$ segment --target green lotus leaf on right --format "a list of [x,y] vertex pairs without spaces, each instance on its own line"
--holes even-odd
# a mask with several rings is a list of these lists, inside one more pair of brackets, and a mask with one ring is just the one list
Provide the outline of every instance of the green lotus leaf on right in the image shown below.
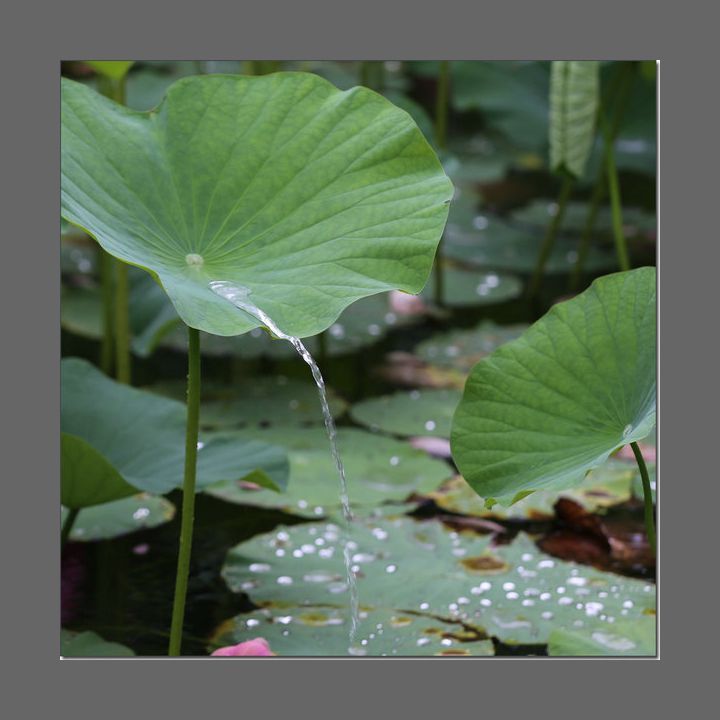
[[562,490],[577,486],[589,471],[601,465],[618,448],[647,437],[656,423],[656,268],[646,267],[599,277],[583,294],[557,304],[518,339],[503,345],[473,368],[453,419],[451,442],[453,457],[467,483],[492,507],[496,502],[508,507],[536,490]]

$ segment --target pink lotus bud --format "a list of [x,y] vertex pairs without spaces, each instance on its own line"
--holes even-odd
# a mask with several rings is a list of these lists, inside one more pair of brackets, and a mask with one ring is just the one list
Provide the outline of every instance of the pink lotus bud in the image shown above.
[[211,653],[212,656],[236,657],[243,656],[274,656],[275,654],[270,649],[268,642],[263,638],[255,638],[255,639],[239,643],[237,645],[220,648]]

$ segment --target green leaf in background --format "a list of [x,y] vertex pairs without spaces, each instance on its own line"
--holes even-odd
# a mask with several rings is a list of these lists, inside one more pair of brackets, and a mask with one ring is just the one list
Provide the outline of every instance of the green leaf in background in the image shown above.
[[[405,516],[389,516],[352,523],[349,540],[361,607],[418,613],[456,623],[509,643],[545,643],[553,629],[591,629],[611,632],[615,621],[633,621],[655,611],[655,586],[645,581],[628,578],[554,558],[542,552],[522,533],[509,545],[493,546],[490,536],[453,532],[435,520],[419,522]],[[228,553],[222,573],[231,591],[247,593],[254,604],[284,611],[308,605],[334,607],[348,619],[347,588],[343,554],[344,530],[335,522],[283,526],[239,544]],[[360,632],[373,632],[361,623]]]
[[632,622],[618,622],[610,628],[573,630],[563,629],[554,630],[550,635],[548,643],[548,655],[553,656],[656,656],[656,620],[654,616],[638,618]]
[[464,478],[489,505],[496,501],[506,506],[537,490],[561,490],[579,484],[586,472],[601,465],[615,449],[648,436],[655,423],[656,284],[655,269],[648,267],[598,278],[587,291],[572,299],[558,304],[516,340],[502,346],[489,357],[479,362],[468,378],[461,403],[454,416],[451,440],[453,456]]
[[136,655],[131,649],[121,644],[107,641],[92,631],[78,632],[73,632],[62,628],[61,633],[61,646],[60,653],[61,657],[126,657]]
[[134,63],[134,61],[102,61],[92,60],[84,62],[98,73],[114,80],[120,80],[126,75]]
[[642,497],[642,488],[634,486],[640,483],[640,477],[637,467],[625,462],[610,460],[602,466],[589,472],[575,488],[558,491],[537,491],[506,508],[496,504],[488,510],[484,501],[465,481],[460,475],[445,483],[438,491],[429,495],[439,507],[451,512],[487,518],[536,520],[542,518],[552,518],[554,514],[554,505],[560,497],[570,498],[590,512],[596,512],[613,505],[627,501],[634,493],[636,497]]
[[[296,427],[312,425],[323,425],[324,420],[316,386],[311,379],[299,380],[280,375],[251,377],[231,385],[204,383],[200,421],[201,427],[211,430],[223,430],[242,427]],[[180,400],[184,395],[184,384],[170,381],[152,386],[154,391]],[[347,403],[330,388],[326,386],[330,411],[335,418],[340,417],[345,411]]]
[[252,302],[269,314],[283,331],[298,336],[314,335],[330,326],[344,308],[359,298],[394,288],[419,293],[427,279],[447,215],[453,188],[431,148],[409,116],[375,93],[360,87],[342,93],[315,74],[278,73],[260,77],[213,75],[183,79],[172,85],[158,109],[145,115],[117,105],[77,82],[63,80],[62,125],[62,215],[97,239],[107,251],[126,262],[142,267],[157,276],[186,325],[220,335],[239,335],[260,323],[208,289],[210,281],[230,281],[250,289]]
[[[426,453],[400,441],[351,428],[339,428],[337,438],[348,480],[348,493],[355,513],[362,513],[383,503],[404,501],[413,493],[424,494],[436,489],[440,483],[451,475],[452,470],[446,462],[428,457]],[[331,456],[324,427],[290,429],[281,427],[244,431],[244,436],[283,446],[287,449],[290,465],[290,481],[286,492],[279,494],[248,488],[247,483],[225,482],[205,488],[205,492],[226,501],[275,508],[306,517],[316,517],[328,514],[340,514],[339,483],[336,466]]]
[[366,399],[352,406],[350,412],[351,417],[357,422],[366,426],[373,430],[401,436],[432,436],[449,438],[452,418],[461,397],[460,391],[446,389],[405,391],[397,392],[392,395]]
[[[182,403],[133,388],[109,379],[88,362],[75,358],[62,360],[62,431],[83,440],[82,448],[102,457],[109,466],[134,488],[157,494],[163,494],[182,485],[185,450],[185,424],[186,410]],[[281,448],[250,440],[225,438],[211,440],[202,445],[198,455],[198,490],[209,484],[225,480],[245,479],[278,491],[286,486],[288,469],[287,458]],[[85,481],[97,484],[104,481],[104,476],[98,473]],[[71,498],[63,498],[63,505],[73,507]],[[104,498],[100,503],[116,498]]]
[[599,63],[595,61],[552,61],[551,66],[550,95],[550,166],[553,171],[565,170],[577,178],[582,177],[595,139],[595,123],[599,100]]
[[[522,282],[514,275],[506,273],[463,270],[447,266],[443,268],[444,304],[451,307],[464,307],[496,304],[509,301],[519,297],[522,292]],[[421,294],[430,301],[434,297],[435,277],[433,274]]]
[[211,640],[210,652],[218,647],[231,645],[260,636],[267,640],[273,652],[280,656],[336,656],[353,655],[393,657],[424,656],[494,656],[494,644],[480,633],[466,630],[454,623],[436,618],[384,609],[361,610],[359,614],[360,626],[352,652],[348,653],[349,620],[346,613],[336,608],[321,606],[302,606],[264,609],[248,614],[239,615],[224,623],[216,630]]
[[109,502],[138,493],[138,488],[129,484],[116,469],[101,453],[80,437],[66,433],[61,433],[61,504],[72,509],[78,509]]
[[[175,512],[175,506],[164,498],[144,493],[83,509],[76,517],[71,530],[70,539],[74,541],[93,541],[110,539],[139,530],[156,527],[173,519]],[[62,508],[61,525],[65,521],[67,510]]]

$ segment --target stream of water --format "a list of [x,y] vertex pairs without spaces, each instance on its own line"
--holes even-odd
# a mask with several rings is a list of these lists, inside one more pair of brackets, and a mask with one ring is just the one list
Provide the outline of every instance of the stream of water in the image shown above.
[[347,536],[344,545],[344,555],[345,569],[350,598],[351,622],[348,653],[353,654],[361,654],[354,644],[359,620],[359,600],[356,577],[352,570],[350,531],[353,516],[349,499],[345,469],[338,448],[336,426],[329,407],[324,379],[315,360],[299,338],[284,333],[268,315],[249,300],[250,289],[228,281],[213,281],[208,285],[213,292],[257,319],[277,337],[290,342],[310,368],[312,375],[317,387],[330,446],[330,450],[340,479],[340,498]]

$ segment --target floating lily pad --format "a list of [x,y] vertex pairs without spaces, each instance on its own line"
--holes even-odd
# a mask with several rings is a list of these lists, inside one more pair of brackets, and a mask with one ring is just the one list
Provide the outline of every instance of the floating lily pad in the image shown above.
[[[350,428],[339,428],[337,441],[346,471],[349,497],[354,510],[361,514],[367,507],[375,507],[381,503],[403,501],[413,493],[427,493],[434,489],[451,474],[450,466],[443,461],[428,457],[426,453],[400,441]],[[264,490],[249,489],[245,483],[227,482],[206,488],[206,492],[227,501],[277,508],[299,515],[309,517],[340,513],[340,489],[338,473],[330,452],[329,442],[324,427],[303,429],[280,428],[252,431],[252,437],[283,446],[287,451],[290,462],[290,482],[287,490],[281,495]]]
[[432,149],[409,116],[376,93],[357,87],[343,93],[315,74],[277,73],[260,77],[213,75],[187,78],[172,84],[157,111],[142,114],[117,105],[77,82],[62,79],[62,217],[83,228],[110,253],[157,276],[185,324],[217,335],[240,335],[262,323],[212,292],[210,281],[229,281],[249,290],[252,302],[265,311],[284,332],[301,337],[324,331],[355,300],[394,288],[418,293],[427,279],[447,216],[452,187]]
[[[310,377],[305,380],[299,380],[280,375],[247,378],[233,385],[214,384],[210,382],[204,383],[200,415],[201,427],[211,430],[276,426],[295,427],[322,425],[324,421],[317,388]],[[185,390],[184,383],[166,382],[151,386],[153,391],[179,399],[183,397]],[[344,413],[347,403],[330,388],[325,386],[331,413],[336,418]]]
[[121,644],[107,641],[92,631],[74,632],[63,629],[61,633],[61,646],[60,653],[61,657],[121,657],[134,656],[135,654],[131,649]]
[[[536,200],[513,213],[512,218],[514,222],[536,227],[538,230],[546,228],[553,216],[557,213],[558,207],[556,203],[543,200]],[[627,237],[653,232],[656,228],[656,220],[654,216],[640,209],[623,207],[623,226],[624,232]],[[589,203],[581,202],[570,202],[566,205],[560,230],[572,234],[576,237],[581,233],[585,225],[590,208]],[[596,231],[608,233],[612,232],[612,214],[610,206],[604,206],[599,209],[594,226]]]
[[503,344],[519,337],[529,327],[524,324],[502,326],[489,321],[483,321],[473,329],[457,329],[437,334],[417,345],[415,350],[418,356],[428,363],[436,367],[456,369],[467,372],[480,360],[486,357]]
[[367,399],[351,406],[350,414],[353,420],[375,430],[406,437],[424,435],[428,436],[449,437],[453,415],[461,397],[461,392],[450,389],[430,389],[405,392],[397,392],[391,395]]
[[618,622],[610,628],[573,630],[554,630],[550,635],[548,643],[548,654],[552,656],[656,656],[656,621],[654,617],[641,617],[632,622]]
[[[138,495],[83,509],[78,513],[71,530],[70,539],[74,541],[92,541],[110,539],[141,529],[154,528],[173,519],[175,512],[175,506],[164,498],[143,493]],[[68,510],[62,508],[62,522],[64,522]]]
[[533,519],[553,517],[554,513],[553,507],[560,496],[574,499],[590,513],[629,500],[639,478],[637,469],[624,463],[609,461],[605,465],[590,472],[577,487],[560,491],[537,491],[507,508],[495,504],[490,510],[486,507],[483,499],[459,476],[449,481],[438,491],[430,495],[436,504],[447,511],[482,517]]
[[451,440],[454,459],[466,480],[489,505],[496,501],[507,506],[536,490],[558,490],[576,486],[588,471],[603,464],[612,452],[624,445],[645,438],[655,426],[656,289],[654,267],[599,277],[585,293],[556,305],[518,339],[504,345],[476,365],[466,383],[464,395],[454,417]]
[[273,652],[280,656],[340,656],[349,655],[399,657],[410,656],[494,656],[494,644],[479,633],[469,632],[458,624],[421,615],[382,609],[369,609],[361,611],[354,645],[349,649],[349,619],[342,609],[321,605],[277,609],[267,608],[249,614],[239,615],[220,626],[212,637],[212,648],[235,644],[259,636],[267,640]]
[[[325,349],[328,356],[337,356],[349,354],[361,348],[370,346],[381,340],[394,327],[409,324],[413,319],[398,314],[390,308],[388,294],[384,293],[359,300],[345,310],[338,319],[324,334]],[[225,337],[209,335],[203,338],[202,347],[203,354],[252,358],[263,356],[279,359],[298,357],[297,351],[289,342],[272,338],[264,329],[255,328],[249,332],[237,337]],[[184,350],[187,344],[186,334],[181,328],[163,341],[163,345]],[[312,354],[319,353],[319,341],[317,335],[304,340],[303,343]]]
[[[442,254],[467,264],[525,274],[531,273],[543,241],[543,230],[539,227],[525,227],[513,225],[490,214],[472,210],[469,214],[449,217]],[[547,272],[552,273],[568,272],[576,263],[578,252],[578,237],[563,236],[557,238],[547,262]],[[599,247],[595,242],[588,251],[585,267],[594,273],[616,266],[617,260],[610,248]]]
[[[186,410],[182,403],[120,384],[106,377],[90,363],[76,358],[62,360],[62,432],[80,441],[133,487],[158,495],[163,494],[182,484],[185,452],[185,432]],[[276,489],[284,487],[287,480],[287,459],[282,448],[236,437],[211,439],[201,445],[198,455],[197,488],[223,480],[244,479]],[[95,484],[97,479],[82,472],[83,465],[77,460],[73,466],[63,467],[63,496],[66,482],[74,488]],[[63,497],[63,505],[73,506]]]
[[[505,273],[461,270],[456,268],[444,267],[443,272],[444,294],[443,300],[445,305],[457,307],[495,304],[509,301],[518,297],[522,291],[522,283],[516,276]],[[429,299],[434,298],[435,279],[433,274],[428,281],[422,294]]]
[[[406,517],[387,517],[352,523],[349,546],[362,607],[417,612],[447,620],[458,621],[507,643],[546,643],[552,629],[612,629],[614,621],[636,619],[655,610],[655,585],[555,559],[541,552],[527,536],[521,533],[510,545],[493,547],[488,536],[450,531],[437,521],[418,522]],[[248,593],[254,603],[279,609],[326,605],[349,613],[344,563],[344,529],[333,523],[316,523],[283,527],[240,544],[229,552],[222,573],[232,591]]]

